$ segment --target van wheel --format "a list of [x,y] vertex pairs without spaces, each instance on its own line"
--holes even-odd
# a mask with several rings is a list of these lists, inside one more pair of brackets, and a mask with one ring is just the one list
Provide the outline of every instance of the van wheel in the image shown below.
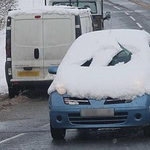
[[16,96],[14,95],[19,95],[19,89],[18,88],[10,87],[8,88],[9,96],[10,98],[14,98]]
[[50,124],[51,134],[52,138],[55,140],[63,140],[65,138],[66,130],[67,129],[61,129],[63,128],[59,129],[53,128],[52,127]]
[[144,136],[146,137],[150,137],[150,125],[148,126],[147,126],[143,128],[144,132]]

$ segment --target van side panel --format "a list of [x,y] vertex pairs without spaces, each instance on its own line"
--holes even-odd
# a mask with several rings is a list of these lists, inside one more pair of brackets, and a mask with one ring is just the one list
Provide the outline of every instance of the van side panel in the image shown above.
[[75,16],[71,15],[59,15],[55,14],[51,15],[46,15],[46,13],[43,17],[43,27],[44,39],[43,37],[44,48],[43,55],[44,55],[43,59],[44,63],[44,73],[45,79],[46,77],[51,75],[48,72],[48,67],[51,66],[55,66],[59,65],[69,48],[75,39]]
[[[34,15],[30,14],[26,15],[24,15],[16,16],[16,17],[12,19],[12,38],[11,36],[12,42],[12,73],[13,79],[34,79],[43,78],[43,47],[42,23],[42,19],[40,18],[36,19]],[[35,53],[39,53],[40,54],[35,54]]]

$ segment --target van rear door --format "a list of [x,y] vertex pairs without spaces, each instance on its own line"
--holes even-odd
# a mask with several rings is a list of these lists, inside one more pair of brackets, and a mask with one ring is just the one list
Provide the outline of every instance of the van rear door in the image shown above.
[[12,37],[11,35],[12,43],[12,69],[12,73],[13,79],[17,80],[22,79],[32,80],[34,79],[43,78],[43,43],[42,24],[42,15],[26,14],[24,15],[19,15],[12,18]]
[[44,75],[45,77],[49,76],[48,69],[49,66],[58,66],[62,60],[72,43],[75,39],[75,16],[73,15],[63,15],[55,14],[47,15],[49,14],[45,14],[43,15],[43,19],[44,39],[44,49],[43,53],[44,69]]

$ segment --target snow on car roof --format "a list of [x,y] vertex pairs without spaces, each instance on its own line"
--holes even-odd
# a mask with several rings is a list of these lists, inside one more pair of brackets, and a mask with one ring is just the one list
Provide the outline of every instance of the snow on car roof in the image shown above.
[[[70,96],[85,98],[100,99],[108,97],[124,99],[132,99],[137,96],[141,96],[146,93],[150,95],[150,49],[149,45],[150,41],[150,35],[146,31],[126,29],[117,29],[115,30],[110,30],[98,31],[85,34],[79,37],[72,45],[63,60],[58,69],[56,77],[51,85],[48,90],[49,95],[51,93],[59,87],[65,89]],[[113,57],[122,50],[119,44],[120,44],[125,48],[132,53],[131,60],[127,63],[120,63],[113,66],[107,66]],[[88,67],[84,67],[81,65],[92,58],[93,59],[91,65]]]
[[88,16],[91,14],[90,9],[86,8],[88,9],[78,9],[77,7],[65,6],[44,6],[40,7],[23,7],[17,10],[13,10],[8,13],[8,16],[14,17],[15,16],[29,14],[52,14],[67,15],[73,15]]

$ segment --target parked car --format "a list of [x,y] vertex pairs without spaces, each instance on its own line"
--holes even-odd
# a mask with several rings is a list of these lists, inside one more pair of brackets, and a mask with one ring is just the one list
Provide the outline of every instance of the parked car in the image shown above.
[[46,5],[49,6],[47,5],[52,6],[53,6],[57,5],[55,6],[61,5],[74,6],[82,8],[90,8],[92,15],[93,21],[94,31],[100,30],[104,29],[104,20],[109,20],[110,18],[110,12],[106,12],[106,14],[104,18],[103,15],[103,1],[95,0],[46,0]]
[[85,34],[81,36],[74,42],[65,56],[59,67],[50,67],[48,72],[55,74],[57,71],[56,77],[48,90],[49,95],[49,110],[51,134],[54,139],[61,139],[65,138],[66,129],[112,128],[135,127],[143,127],[145,135],[150,135],[150,35],[146,31],[125,29],[119,29],[117,30],[109,30],[97,31]]
[[86,9],[79,9],[74,7],[60,6],[52,6],[46,7],[35,8],[32,8],[17,10],[10,11],[8,15],[6,33],[6,62],[5,64],[6,78],[8,86],[9,95],[11,98],[18,94],[20,89],[23,87],[41,86],[43,84],[50,84],[55,77],[47,72],[49,66],[59,65],[62,59],[66,53],[73,41],[77,38],[82,34],[93,31],[93,29],[90,10]]

